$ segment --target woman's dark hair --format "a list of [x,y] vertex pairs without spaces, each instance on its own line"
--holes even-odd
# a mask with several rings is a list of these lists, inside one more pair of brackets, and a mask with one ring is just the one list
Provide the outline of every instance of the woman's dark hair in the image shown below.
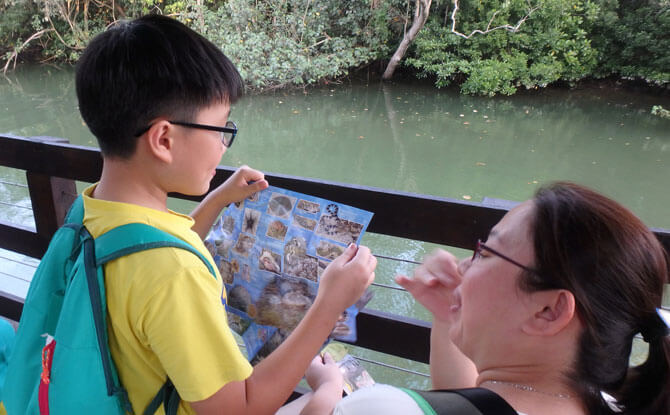
[[103,155],[127,158],[134,153],[137,140],[136,133],[148,127],[150,121],[159,116],[174,117],[189,121],[203,108],[218,102],[234,103],[243,93],[243,82],[236,68],[220,49],[203,37],[176,20],[159,15],[149,15],[130,21],[122,21],[94,38],[83,53],[78,62],[76,72],[76,89],[81,115],[91,131],[97,137]]
[[[616,202],[594,191],[572,183],[559,182],[540,189],[534,197],[534,215],[531,226],[537,274],[524,273],[521,284],[523,289],[530,291],[561,288],[571,291],[575,296],[578,315],[584,326],[579,342],[578,356],[570,375],[573,385],[585,402],[589,415],[614,414],[599,392],[604,391],[615,397],[624,414],[670,415],[670,339],[667,328],[656,312],[656,308],[661,306],[664,284],[668,281],[668,267],[665,251],[653,233],[631,212]],[[649,345],[647,361],[638,366],[628,367],[633,338],[638,333],[642,333]]]

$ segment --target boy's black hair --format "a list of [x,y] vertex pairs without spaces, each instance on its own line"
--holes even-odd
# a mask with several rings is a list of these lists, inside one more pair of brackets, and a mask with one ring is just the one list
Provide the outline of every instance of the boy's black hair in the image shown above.
[[233,104],[243,93],[243,82],[235,66],[215,45],[177,20],[159,15],[147,15],[131,21],[122,21],[94,38],[83,53],[76,67],[76,88],[80,112],[84,120],[98,141],[103,155],[124,158],[130,157],[135,151],[137,139],[136,133],[147,127],[152,120],[159,116],[173,117],[188,121],[193,119],[199,110],[217,102],[226,102]]

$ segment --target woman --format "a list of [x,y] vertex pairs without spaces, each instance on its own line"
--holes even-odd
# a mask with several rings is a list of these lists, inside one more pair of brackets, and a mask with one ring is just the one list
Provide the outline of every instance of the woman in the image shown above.
[[[483,388],[495,392],[520,413],[529,415],[670,414],[670,331],[657,312],[662,300],[663,284],[668,281],[668,266],[663,248],[642,222],[618,203],[582,186],[562,182],[540,189],[533,198],[512,209],[491,231],[485,243],[479,242],[472,258],[459,261],[445,250],[434,253],[416,270],[412,279],[399,275],[396,280],[435,316],[431,336],[430,368],[434,389]],[[423,414],[414,393],[387,386],[360,390],[337,403],[337,396],[314,397],[301,413],[329,413],[333,407],[335,414]],[[338,374],[330,364],[315,362],[307,372],[312,384],[336,382]],[[648,361],[630,369],[629,360],[633,338],[638,332],[649,345]]]

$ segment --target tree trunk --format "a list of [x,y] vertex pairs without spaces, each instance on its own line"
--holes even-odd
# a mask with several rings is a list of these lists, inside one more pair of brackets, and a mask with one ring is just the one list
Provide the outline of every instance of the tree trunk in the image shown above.
[[382,80],[390,80],[392,77],[396,68],[401,60],[404,56],[408,48],[425,24],[428,18],[432,0],[416,0],[414,18],[412,25],[409,31],[405,33],[403,39],[388,64],[382,76]]

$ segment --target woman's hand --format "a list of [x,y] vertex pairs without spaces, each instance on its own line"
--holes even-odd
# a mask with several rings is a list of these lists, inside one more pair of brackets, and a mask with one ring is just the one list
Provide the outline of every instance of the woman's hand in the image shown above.
[[407,290],[414,298],[431,312],[436,319],[444,321],[448,319],[450,307],[452,303],[454,289],[460,284],[461,276],[459,271],[457,258],[449,252],[442,250],[436,250],[425,258],[423,263],[415,269],[412,279],[402,275],[396,276],[396,282]]

